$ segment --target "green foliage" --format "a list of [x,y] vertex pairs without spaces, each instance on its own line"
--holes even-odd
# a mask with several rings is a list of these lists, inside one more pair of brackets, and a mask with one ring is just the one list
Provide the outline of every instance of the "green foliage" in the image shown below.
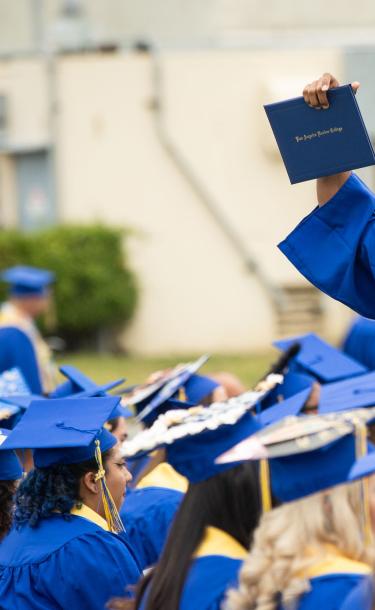
[[[38,232],[26,233],[12,230],[0,232],[0,264],[2,269],[15,264],[26,264],[53,270],[56,274],[56,284],[54,288],[54,299],[56,311],[56,326],[55,331],[75,345],[92,338],[101,330],[110,328],[130,320],[137,302],[137,285],[133,274],[128,267],[123,246],[125,235],[123,231],[98,225],[92,226],[59,226]],[[5,297],[5,290],[3,286],[1,296]]]

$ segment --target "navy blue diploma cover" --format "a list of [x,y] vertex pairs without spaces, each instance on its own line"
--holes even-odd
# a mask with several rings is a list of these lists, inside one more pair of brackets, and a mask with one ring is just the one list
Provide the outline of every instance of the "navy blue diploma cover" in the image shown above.
[[345,85],[328,91],[330,107],[326,110],[317,110],[308,106],[302,97],[270,104],[264,106],[289,177],[292,184],[375,164],[375,154],[351,86]]

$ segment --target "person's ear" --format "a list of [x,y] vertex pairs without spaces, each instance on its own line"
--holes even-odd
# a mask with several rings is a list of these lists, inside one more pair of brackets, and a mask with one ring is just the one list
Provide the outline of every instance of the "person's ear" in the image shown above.
[[87,490],[93,494],[98,494],[100,490],[100,488],[99,490],[100,485],[99,481],[96,480],[96,476],[94,472],[86,472],[82,479],[82,484]]

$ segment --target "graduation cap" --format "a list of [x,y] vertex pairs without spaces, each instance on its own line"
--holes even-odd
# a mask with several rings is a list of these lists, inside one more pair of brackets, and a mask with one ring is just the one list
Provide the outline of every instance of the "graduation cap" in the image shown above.
[[255,416],[247,411],[239,420],[233,423],[223,424],[214,430],[207,429],[196,435],[187,435],[181,439],[176,439],[174,443],[167,445],[166,450],[166,458],[176,471],[187,478],[190,482],[194,483],[206,480],[231,467],[226,464],[217,465],[214,459],[234,443],[236,443],[250,436],[261,428]]
[[357,376],[353,378],[322,386],[319,404],[319,413],[324,414],[324,413],[344,411],[351,409],[369,407],[375,405],[375,371],[364,375]]
[[362,478],[370,476],[375,473],[375,451],[371,451],[371,452],[355,461],[349,473],[349,477],[348,477],[350,481],[355,481]]
[[299,415],[302,411],[311,392],[311,387],[309,384],[309,387],[286,399],[279,403],[274,405],[263,411],[258,415],[258,419],[262,426],[267,426],[277,422],[286,417]]
[[[79,369],[71,365],[65,365],[60,367],[60,371],[68,380],[61,384],[50,394],[49,398],[81,398],[102,397],[106,396],[109,391],[125,382],[126,378],[122,378],[100,385],[98,385],[88,377],[82,373]],[[120,402],[111,416],[118,417],[122,416],[128,418],[133,416],[132,412],[129,408],[122,406]]]
[[19,396],[17,395],[5,396],[0,398],[0,418],[1,426],[8,429],[12,429],[29,406],[32,401],[37,400],[46,400],[42,395],[23,395]]
[[105,451],[114,446],[117,442],[114,436],[101,427],[109,419],[120,399],[116,397],[87,399],[51,399],[32,402],[23,417],[0,448],[23,449],[29,448],[34,450],[34,462],[36,466],[41,468],[59,464],[69,464],[81,462],[95,458],[96,440],[100,441],[101,451]]
[[[0,481],[15,481],[21,478],[22,474],[22,468],[20,463],[14,451],[12,450],[3,450],[0,454]],[[2,445],[9,435],[11,431],[4,429],[0,429],[0,446]]]
[[334,486],[348,482],[351,469],[357,458],[355,434],[351,433],[329,444],[312,451],[271,459],[269,463],[272,492],[279,501],[286,502],[293,501],[324,490]]
[[198,404],[219,386],[217,382],[208,377],[195,374],[191,367],[186,367],[176,376],[169,381],[156,393],[142,410],[138,414],[137,420],[149,425],[153,423],[160,413],[164,412],[171,407],[169,401],[177,396],[182,396],[186,403],[186,407]]
[[311,392],[312,385],[317,381],[314,377],[305,373],[300,373],[289,371],[284,374],[282,383],[278,384],[261,402],[261,410],[268,410],[278,403],[285,401],[290,398],[303,391]]
[[289,369],[298,372],[306,372],[315,377],[322,383],[328,383],[366,373],[369,370],[361,364],[324,341],[314,333],[308,334],[274,342],[273,345],[283,351],[287,350],[292,344],[298,342],[301,346],[299,351],[293,360]]
[[41,269],[29,266],[18,265],[4,270],[0,275],[2,280],[10,285],[10,291],[11,295],[16,297],[37,296],[41,296],[45,294],[46,290],[55,280],[55,274],[49,270]]
[[255,403],[244,403],[234,398],[224,403],[214,403],[208,407],[196,406],[186,410],[170,410],[165,415],[160,415],[151,428],[145,430],[129,441],[125,441],[123,445],[123,454],[129,458],[142,455],[160,447],[165,447],[168,462],[181,474],[193,482],[203,481],[227,469],[229,465],[217,465],[215,461],[216,457],[231,445],[259,430],[260,426],[255,416],[249,412]]
[[67,381],[56,387],[54,391],[50,393],[50,398],[63,398],[75,394],[90,392],[89,396],[105,396],[105,393],[125,382],[125,378],[121,378],[98,386],[95,382],[85,375],[77,368],[71,365],[62,365],[59,369],[62,374],[67,378]]
[[[258,459],[263,456],[268,457],[270,478],[272,491],[278,500],[286,502],[298,499],[348,481],[350,470],[357,458],[372,449],[366,439],[366,425],[375,419],[375,408],[370,408],[330,414],[322,416],[316,415],[308,415],[297,417],[289,417],[257,433],[218,457],[217,463],[232,463],[249,459]],[[259,443],[263,449],[263,454],[259,449]]]
[[105,475],[102,459],[102,453],[117,445],[117,439],[102,426],[108,420],[120,400],[120,397],[103,397],[105,398],[63,399],[54,399],[32,402],[23,417],[8,437],[0,447],[0,458],[2,450],[32,448],[34,463],[37,468],[46,468],[61,464],[73,464],[95,459],[97,466],[96,480],[100,482],[102,500],[107,522],[111,531],[118,532],[124,529],[117,510],[106,484]]
[[196,374],[192,374],[187,380],[183,386],[184,391],[187,401],[194,404],[198,404],[214,391],[220,384],[215,380],[209,377]]

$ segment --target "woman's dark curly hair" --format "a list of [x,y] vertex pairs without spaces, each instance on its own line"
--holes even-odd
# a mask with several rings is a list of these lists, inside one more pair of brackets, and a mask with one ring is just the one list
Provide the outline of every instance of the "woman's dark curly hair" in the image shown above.
[[10,528],[12,524],[13,516],[13,501],[14,495],[16,491],[16,481],[0,481],[0,508],[1,506],[0,515],[0,540],[6,535]]
[[[67,517],[74,506],[82,502],[79,493],[80,480],[87,472],[96,472],[98,468],[95,458],[81,463],[65,465],[61,464],[43,468],[34,468],[20,484],[17,491],[15,501],[15,512],[14,519],[17,527],[27,523],[32,527],[36,526],[40,519],[46,518],[56,511]],[[104,468],[111,451],[103,452],[103,462]]]

